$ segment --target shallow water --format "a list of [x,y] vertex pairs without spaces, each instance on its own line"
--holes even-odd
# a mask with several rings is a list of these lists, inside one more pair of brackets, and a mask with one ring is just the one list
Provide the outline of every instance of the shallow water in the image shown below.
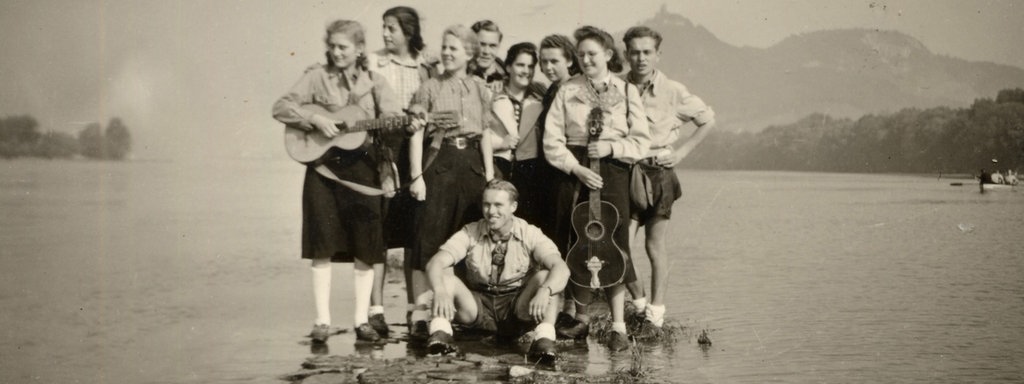
[[[682,172],[684,198],[676,204],[669,243],[672,260],[668,316],[694,329],[710,328],[714,345],[704,352],[691,337],[669,346],[644,345],[645,359],[654,376],[674,382],[1021,382],[1024,375],[1024,190],[979,194],[974,186],[954,187],[935,177],[767,172]],[[278,382],[276,376],[295,370],[312,351],[302,343],[313,318],[307,263],[298,260],[302,168],[286,161],[128,162],[123,163],[19,160],[0,162],[0,382]],[[562,347],[567,359],[562,369],[598,373],[629,367],[629,353],[612,354],[593,343],[585,347]],[[351,326],[349,270],[343,265],[335,269],[334,320],[338,326]],[[356,349],[350,333],[329,340],[330,354],[368,353],[391,357],[418,353],[403,344],[389,344],[379,351]],[[398,283],[387,286],[388,320],[404,322],[404,296]],[[649,276],[641,247],[634,247],[642,275]]]

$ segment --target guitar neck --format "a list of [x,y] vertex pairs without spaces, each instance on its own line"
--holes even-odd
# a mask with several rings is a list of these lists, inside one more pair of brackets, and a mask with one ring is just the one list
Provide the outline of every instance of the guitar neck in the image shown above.
[[[601,196],[600,189],[592,189],[589,194],[589,207],[591,220],[601,221]],[[600,158],[590,158],[590,163],[589,167],[591,171],[600,176]]]
[[408,116],[396,116],[394,117],[362,120],[358,121],[352,126],[346,129],[347,132],[351,132],[368,131],[382,129],[387,129],[404,126],[410,124],[412,118]]

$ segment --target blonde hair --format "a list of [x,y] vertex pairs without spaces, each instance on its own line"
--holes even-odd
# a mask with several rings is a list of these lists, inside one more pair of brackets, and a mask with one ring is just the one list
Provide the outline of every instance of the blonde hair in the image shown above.
[[[338,19],[327,24],[326,33],[324,39],[325,44],[329,44],[330,35],[338,33],[348,36],[358,47],[365,48],[365,31],[362,25],[357,21],[342,19]],[[355,63],[362,71],[367,69],[365,52],[361,52]],[[335,66],[333,59],[330,54],[326,54],[327,61],[330,66]]]
[[456,24],[448,27],[443,31],[442,36],[451,35],[459,39],[463,43],[463,47],[472,58],[475,58],[479,52],[479,42],[475,32],[468,28],[460,24]]

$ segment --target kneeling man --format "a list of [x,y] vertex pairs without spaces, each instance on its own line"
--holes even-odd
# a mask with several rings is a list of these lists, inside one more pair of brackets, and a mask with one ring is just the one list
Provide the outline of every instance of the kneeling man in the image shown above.
[[[552,359],[555,355],[555,334],[554,323],[560,307],[561,294],[568,281],[569,271],[555,244],[536,227],[513,215],[517,205],[518,192],[510,182],[494,179],[486,185],[482,196],[483,219],[466,225],[443,245],[428,263],[426,270],[431,288],[434,294],[433,318],[430,324],[429,352],[446,354],[454,351],[451,320],[473,328],[515,336],[534,328],[536,336],[529,353],[531,358]],[[456,277],[452,268],[463,259],[466,264],[465,282]]]

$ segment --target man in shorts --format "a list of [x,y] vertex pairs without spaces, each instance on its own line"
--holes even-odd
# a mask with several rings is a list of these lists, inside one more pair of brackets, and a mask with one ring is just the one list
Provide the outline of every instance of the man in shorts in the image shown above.
[[[442,245],[428,263],[426,272],[433,294],[432,319],[429,325],[428,351],[433,354],[445,354],[454,352],[452,320],[469,328],[497,333],[498,335],[515,337],[532,329],[536,334],[529,352],[530,358],[552,361],[555,356],[555,334],[554,323],[561,305],[560,301],[569,277],[569,271],[555,244],[536,227],[513,215],[517,205],[518,192],[510,182],[496,179],[486,185],[482,196],[483,219],[466,225]],[[465,282],[456,277],[452,268],[463,259],[466,264]]]
[[[669,267],[664,243],[673,204],[682,194],[681,189],[674,167],[698,145],[715,125],[715,113],[700,98],[689,93],[685,86],[670,79],[656,68],[660,58],[661,34],[645,26],[629,28],[623,39],[631,70],[626,76],[627,81],[637,86],[642,99],[649,122],[651,141],[650,149],[646,156],[634,165],[641,168],[651,181],[652,199],[650,206],[632,211],[633,219],[646,228],[646,249],[652,265],[651,301],[648,306],[641,284],[633,283],[628,288],[634,298],[633,305],[644,312],[646,319],[659,328],[663,325],[665,312],[664,299]],[[693,122],[698,128],[676,148],[675,143],[680,140],[680,130],[687,122]]]

